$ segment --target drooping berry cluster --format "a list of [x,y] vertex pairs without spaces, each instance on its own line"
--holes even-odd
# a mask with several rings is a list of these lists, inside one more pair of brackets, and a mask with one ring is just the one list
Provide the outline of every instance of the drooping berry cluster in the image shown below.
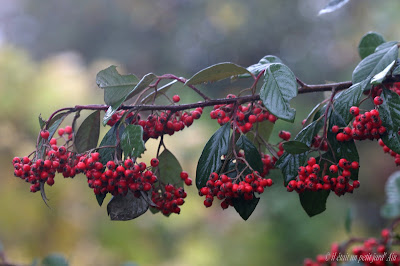
[[263,193],[265,187],[270,187],[273,183],[272,179],[267,179],[260,177],[259,173],[255,172],[251,174],[246,175],[243,181],[233,179],[224,174],[220,175],[214,172],[210,176],[208,182],[207,180],[206,186],[201,188],[199,192],[200,196],[205,196],[204,205],[207,207],[211,207],[215,196],[216,197],[223,202],[221,202],[221,208],[225,209],[233,205],[232,199],[241,197],[245,200],[249,200],[253,199],[255,192],[259,194]]
[[334,191],[336,195],[340,196],[348,192],[352,193],[354,189],[359,187],[360,184],[358,180],[353,181],[350,185],[351,169],[358,169],[359,165],[358,162],[350,162],[343,158],[339,160],[338,165],[330,165],[329,170],[332,174],[337,174],[337,177],[331,177],[328,175],[324,175],[320,165],[316,163],[316,159],[314,157],[310,157],[307,162],[308,165],[299,167],[296,179],[290,181],[287,186],[287,191],[290,192],[294,191],[301,193],[307,191],[330,190]]
[[15,157],[12,162],[14,167],[14,175],[32,184],[30,188],[30,192],[36,192],[40,190],[40,182],[46,183],[51,186],[54,184],[54,178],[56,173],[61,173],[65,177],[74,177],[77,172],[76,167],[80,158],[75,153],[68,151],[65,146],[57,146],[57,140],[53,138],[50,141],[51,149],[46,151],[44,159],[31,160],[30,158],[26,157],[21,158]]
[[[274,124],[277,119],[277,117],[270,113],[264,106],[261,101],[256,101],[256,102],[238,106],[235,116],[235,120],[240,131],[244,133],[248,132],[253,128],[253,124],[257,122],[261,122],[267,120]],[[210,113],[211,119],[216,119],[221,126],[229,122],[234,114],[233,113],[234,104],[222,104],[220,105],[215,105],[213,109]],[[230,94],[225,98],[236,98],[236,95]]]
[[355,118],[352,124],[352,127],[346,127],[342,128],[342,129],[335,125],[331,128],[333,133],[337,133],[336,138],[340,142],[352,140],[378,139],[386,133],[386,127],[382,126],[382,122],[378,110],[374,109],[361,114],[359,108],[355,106],[350,107],[350,112]]
[[[132,124],[140,125],[143,129],[143,138],[145,141],[151,138],[156,139],[160,136],[165,134],[172,135],[176,132],[181,130],[192,125],[194,120],[196,120],[200,118],[202,114],[203,110],[200,106],[193,111],[187,112],[178,111],[176,112],[167,111],[165,112],[151,114],[143,121],[138,113],[136,116],[132,113],[127,114],[127,119],[130,118]],[[112,117],[107,123],[108,125],[112,126],[119,121],[126,111],[122,110],[115,113]]]
[[362,265],[369,265],[382,266],[389,265],[396,266],[400,265],[400,253],[395,251],[390,251],[389,241],[391,237],[390,229],[383,229],[381,232],[381,239],[371,238],[361,241],[362,245],[351,247],[351,254],[347,253],[345,250],[341,251],[337,243],[332,244],[331,251],[326,254],[317,255],[315,261],[309,258],[304,260],[304,266],[314,266],[335,265],[339,265],[338,262],[350,263],[351,262],[357,262]]
[[153,189],[152,194],[152,201],[156,204],[155,208],[161,211],[164,215],[168,215],[172,213],[180,214],[180,206],[184,204],[184,198],[186,198],[187,194],[182,187],[177,187],[171,184],[167,184],[158,189]]

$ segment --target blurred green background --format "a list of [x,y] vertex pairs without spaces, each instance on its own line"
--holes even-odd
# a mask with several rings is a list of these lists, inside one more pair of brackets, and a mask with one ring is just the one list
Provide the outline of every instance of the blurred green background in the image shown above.
[[[299,78],[310,84],[349,80],[353,69],[359,61],[356,47],[362,35],[369,31],[378,31],[388,40],[400,40],[400,2],[395,0],[377,1],[373,0],[353,1],[336,12],[318,17],[318,12],[329,0],[267,0],[263,1],[181,0],[2,0],[0,7],[0,164],[2,169],[0,191],[0,240],[4,245],[7,258],[13,263],[28,264],[36,257],[42,257],[51,252],[62,252],[73,265],[118,265],[129,260],[140,265],[300,265],[304,258],[327,252],[332,241],[344,241],[348,236],[343,225],[349,207],[354,217],[352,234],[362,236],[376,236],[388,222],[379,218],[379,209],[384,201],[384,182],[395,167],[394,161],[376,143],[368,142],[359,143],[361,166],[360,175],[361,187],[355,194],[329,198],[326,212],[310,219],[302,209],[296,193],[287,193],[280,180],[263,194],[256,211],[245,223],[232,208],[222,211],[218,204],[206,210],[194,187],[188,188],[188,196],[180,215],[172,215],[168,218],[148,213],[135,220],[126,222],[111,222],[107,216],[105,206],[99,207],[83,176],[77,176],[74,180],[57,177],[55,185],[47,190],[51,209],[46,207],[38,194],[29,193],[29,185],[13,177],[12,157],[28,155],[34,148],[39,126],[37,117],[40,113],[45,119],[56,109],[72,105],[102,103],[102,91],[95,86],[95,74],[113,63],[124,73],[134,73],[141,76],[149,72],[160,74],[169,73],[188,77],[203,68],[215,63],[230,61],[245,66],[253,64],[265,55],[274,54],[281,58]],[[166,139],[168,147],[175,153],[185,170],[194,178],[196,162],[206,141],[218,127],[217,122],[209,120],[206,111],[204,117],[187,130]],[[300,95],[292,104],[297,110],[296,123],[276,122],[275,133],[284,128],[298,132],[303,119],[324,94]],[[222,84],[208,88],[208,93],[216,97],[224,97],[233,85]],[[197,100],[196,96],[176,88],[170,94],[181,93],[182,102]],[[149,144],[144,159],[146,163],[154,154],[155,142]]]

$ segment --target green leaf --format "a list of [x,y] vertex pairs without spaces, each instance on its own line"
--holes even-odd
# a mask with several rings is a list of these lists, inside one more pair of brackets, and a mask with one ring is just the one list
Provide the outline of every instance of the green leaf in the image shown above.
[[293,122],[295,117],[295,110],[289,106],[289,101],[297,95],[297,86],[296,79],[294,75],[290,69],[286,66],[282,64],[278,63],[272,63],[274,64],[269,64],[266,70],[264,79],[264,83],[261,88],[260,93],[260,97],[264,105],[271,113],[277,117],[290,122]]
[[375,53],[380,51],[383,50],[390,48],[393,46],[398,45],[398,42],[396,41],[390,41],[388,42],[382,43],[382,44],[378,46],[375,50]]
[[163,183],[166,184],[172,184],[174,185],[183,186],[184,182],[180,177],[180,173],[182,172],[182,168],[179,162],[175,156],[167,149],[165,149],[160,155],[158,158],[159,160],[158,171],[156,171],[158,179]]
[[302,193],[299,194],[300,201],[303,208],[310,217],[314,216],[323,212],[326,210],[326,202],[330,191],[322,190],[320,191],[306,191]]
[[316,117],[316,115],[321,109],[322,108],[326,105],[325,104],[324,102],[321,102],[317,104],[311,111],[308,115],[305,122],[303,126],[307,126],[308,125],[313,121],[314,121],[314,117]]
[[107,194],[97,194],[95,195],[97,200],[97,201],[99,205],[99,206],[103,206],[102,205]]
[[348,0],[331,0],[324,8],[319,11],[318,15],[320,15],[333,12],[342,7],[350,1]]
[[[257,64],[254,64],[248,67],[247,70],[256,76],[268,66],[268,64],[273,63],[283,63],[279,58],[273,55],[266,55],[268,56],[264,56]],[[244,78],[245,77],[249,77],[252,75],[250,74],[242,74],[238,77]]]
[[[355,144],[354,140],[347,141],[341,142],[337,141],[335,134],[328,130],[327,135],[328,140],[333,150],[333,155],[334,153],[336,160],[336,164],[340,158],[344,158],[351,162],[355,161],[359,162],[359,156],[357,148]],[[329,120],[329,128],[332,128],[333,125],[337,125],[340,127],[346,127],[347,125],[341,116],[334,109],[331,113]],[[351,175],[351,180],[358,180],[359,169],[350,169]],[[330,152],[329,159],[334,160],[332,155]]]
[[199,189],[205,186],[208,180],[211,173],[218,170],[222,166],[221,157],[222,155],[226,155],[228,151],[230,131],[230,123],[226,123],[226,124],[219,128],[208,141],[205,146],[199,159],[196,171],[196,185],[198,189]]
[[284,142],[283,145],[285,151],[291,154],[299,154],[304,153],[310,150],[310,147],[303,143],[299,141],[286,141],[288,142]]
[[[121,138],[121,134],[122,135],[121,131],[123,131],[123,125],[120,126],[120,123],[118,122],[109,130],[103,138],[99,146],[99,147],[108,146],[113,146],[117,144],[117,140],[116,135],[118,130]],[[100,158],[100,162],[104,165],[109,161],[110,161],[114,160],[115,152],[115,148],[103,148],[99,149]],[[120,150],[118,153],[120,154]],[[118,129],[119,126],[119,130]]]
[[120,75],[116,69],[116,66],[113,65],[99,72],[96,77],[96,82],[98,86],[104,90],[104,100],[107,105],[113,105],[120,102],[122,98],[125,99],[132,90],[138,84],[139,80],[136,76],[131,74],[127,75]]
[[346,213],[345,222],[345,228],[347,233],[350,234],[351,232],[351,228],[353,217],[352,209],[350,208],[349,207]]
[[208,82],[212,82],[221,80],[242,74],[246,73],[249,74],[250,72],[245,68],[235,64],[227,62],[228,63],[221,63],[213,65],[204,69],[193,75],[190,79],[186,81],[185,85],[194,85],[203,83]]
[[254,170],[259,172],[260,173],[264,172],[263,171],[263,164],[261,158],[261,156],[257,149],[254,145],[245,135],[241,135],[237,142],[236,141],[236,146],[244,151],[245,158],[249,164]]
[[107,206],[107,211],[109,216],[111,220],[122,221],[131,220],[138,217],[146,212],[149,208],[149,204],[143,196],[135,197],[133,193],[129,190],[125,196],[121,195],[114,196],[110,201]]
[[400,74],[400,65],[397,65],[392,72],[392,76],[399,76]]
[[51,139],[54,135],[57,130],[63,121],[67,116],[70,113],[68,112],[63,112],[65,113],[60,113],[54,116],[48,124],[49,138],[47,139]]
[[381,210],[381,214],[383,218],[389,219],[396,218],[400,216],[400,171],[396,171],[390,176],[386,182],[385,186],[386,200],[385,205],[382,206]]
[[381,137],[382,139],[386,146],[387,146],[391,149],[397,153],[400,153],[400,137],[399,133],[400,127],[400,96],[396,93],[383,87],[381,97],[383,100],[383,104],[379,106],[380,117],[382,121],[382,125],[387,128],[387,133]]
[[126,157],[130,156],[131,157],[141,157],[141,154],[146,150],[145,145],[143,139],[143,129],[141,126],[137,125],[127,125],[122,135],[121,140],[121,147],[124,153],[125,158]]
[[42,265],[45,266],[68,266],[68,262],[65,257],[61,254],[56,253],[52,253],[44,258],[42,261]]
[[385,42],[384,37],[379,34],[375,32],[369,32],[363,36],[358,46],[358,51],[361,58],[362,59],[363,59],[373,53],[378,46]]
[[349,89],[340,92],[336,95],[334,99],[333,108],[336,112],[337,115],[340,115],[345,124],[349,123],[353,118],[353,116],[350,112],[350,108],[353,106],[357,106],[359,105],[363,89],[366,83],[365,81],[352,85]]
[[131,98],[141,92],[149,86],[157,77],[156,75],[152,73],[149,73],[144,76],[130,93],[125,100],[127,100]]
[[392,61],[397,59],[398,55],[398,50],[397,43],[384,49],[379,50],[368,56],[361,61],[354,70],[352,76],[352,80],[353,84],[359,83],[364,80],[370,81],[372,78],[374,76],[386,68]]
[[43,129],[45,127],[46,123],[46,122],[42,117],[40,114],[38,118],[39,119],[39,123],[40,129]]
[[[157,97],[166,93],[177,81],[178,80],[174,80],[157,89]],[[145,97],[143,98],[142,103],[144,104],[148,104],[152,102],[154,97],[155,91],[153,91]]]
[[251,215],[255,209],[260,199],[254,196],[252,200],[245,200],[245,199],[241,197],[232,199],[233,205],[235,209],[244,220],[247,220]]
[[323,121],[321,120],[315,120],[317,121],[313,121],[312,123],[305,127],[298,133],[294,139],[296,141],[302,142],[308,146],[311,146],[313,138],[314,138],[321,129],[323,125]]
[[395,59],[391,64],[390,64],[383,70],[377,74],[373,77],[370,83],[375,85],[377,84],[381,84],[386,77],[389,73],[393,67],[396,61]]
[[74,142],[75,148],[78,153],[82,153],[96,147],[98,142],[100,131],[100,111],[96,111],[91,114],[83,121],[76,134]]
[[117,112],[120,107],[123,103],[124,102],[130,98],[144,90],[156,77],[153,73],[148,73],[150,74],[145,75],[136,85],[133,89],[127,91],[125,95],[110,106],[106,112],[106,113],[103,119],[103,125],[106,125],[108,120],[111,119],[112,115]]

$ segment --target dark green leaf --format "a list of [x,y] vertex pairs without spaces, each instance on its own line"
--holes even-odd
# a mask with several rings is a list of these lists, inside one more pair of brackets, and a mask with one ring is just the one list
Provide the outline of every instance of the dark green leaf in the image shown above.
[[340,8],[349,2],[349,0],[330,0],[330,1],[323,9],[319,11],[318,15],[320,15],[333,12]]
[[[333,150],[333,154],[334,154],[336,159],[336,163],[342,158],[344,158],[351,162],[355,161],[359,162],[359,157],[357,148],[355,144],[354,140],[340,142],[336,140],[336,135],[329,130],[328,129],[327,136],[328,140]],[[332,128],[333,125],[337,125],[340,127],[346,127],[347,125],[341,116],[336,111],[332,111],[329,120],[329,128]],[[358,180],[358,175],[359,169],[350,169],[351,175],[351,180]],[[332,155],[330,160],[334,160]]]
[[285,185],[287,185],[289,181],[294,179],[298,174],[298,168],[304,164],[307,158],[308,153],[296,154],[290,154],[285,152],[278,160],[275,165],[278,168],[282,171],[283,176]]
[[249,164],[254,170],[259,172],[260,173],[264,172],[263,171],[263,164],[261,158],[261,156],[257,149],[254,145],[245,135],[241,135],[236,144],[238,148],[243,150],[244,152],[245,158]]
[[[157,97],[164,94],[165,93],[178,81],[176,80],[174,80],[157,89]],[[144,104],[148,104],[152,102],[154,98],[155,91],[153,91],[145,97],[143,98],[142,103]]]
[[[99,146],[99,147],[108,146],[113,146],[117,144],[117,140],[116,135],[118,131],[119,131],[120,138],[121,137],[124,126],[119,124],[120,123],[116,123],[106,134],[103,138]],[[103,148],[99,149],[100,158],[100,162],[104,165],[109,161],[110,161],[114,160],[115,152],[115,148]],[[120,151],[118,153],[120,156]],[[119,130],[118,129],[119,126]]]
[[398,55],[398,50],[397,43],[387,48],[377,51],[363,59],[357,66],[353,71],[352,80],[353,84],[358,83],[365,80],[370,83],[371,78],[386,68],[392,61],[397,59]]
[[188,80],[186,81],[185,85],[194,85],[203,83],[208,82],[212,82],[221,80],[232,77],[232,76],[236,76],[240,74],[249,73],[247,69],[235,64],[227,62],[228,63],[221,63],[213,65],[200,71],[194,75]]
[[126,196],[118,195],[113,197],[110,201],[107,206],[107,210],[108,214],[112,220],[122,221],[131,220],[138,217],[146,212],[149,208],[149,204],[143,196],[137,197],[129,190]]
[[95,195],[97,200],[97,201],[99,205],[99,206],[103,206],[102,205],[107,194],[97,194]]
[[[277,57],[273,55],[266,55],[268,56],[264,56],[258,63],[250,66],[246,69],[254,75],[256,76],[267,67],[268,64],[273,63],[282,63],[282,61]],[[243,74],[239,76],[242,78],[252,76],[249,74]]]
[[131,74],[127,75],[120,75],[116,69],[116,66],[111,66],[99,72],[96,77],[96,82],[98,86],[104,90],[104,100],[107,105],[113,105],[121,101],[121,99],[125,99],[134,88],[138,84],[139,80],[136,76]]
[[303,143],[299,141],[286,141],[288,142],[284,142],[283,145],[285,151],[291,154],[299,154],[304,153],[310,150],[310,147]]
[[260,93],[260,97],[263,102],[265,106],[271,113],[277,117],[290,122],[293,122],[295,117],[295,110],[289,106],[289,101],[297,95],[297,84],[296,79],[294,75],[290,69],[286,66],[282,64],[278,63],[273,63],[268,65],[265,72],[264,83],[261,88]]
[[96,147],[98,142],[100,131],[100,111],[95,111],[84,120],[78,130],[75,137],[74,144],[78,153],[82,153]]
[[400,137],[399,133],[400,127],[400,96],[396,93],[385,88],[382,91],[381,97],[383,100],[383,104],[379,106],[380,117],[382,121],[382,125],[387,128],[387,133],[381,137],[382,139],[386,146],[387,146],[391,149],[397,153],[400,153]]
[[334,99],[333,108],[336,112],[337,115],[340,115],[345,124],[349,123],[353,118],[353,116],[350,112],[350,108],[353,106],[357,106],[359,105],[363,89],[366,83],[365,81],[352,85],[349,89],[340,92],[336,95]]
[[375,32],[369,32],[363,36],[358,46],[358,51],[361,58],[362,59],[363,59],[373,53],[378,46],[385,42],[384,38],[379,34]]
[[392,76],[399,76],[400,74],[400,65],[397,65],[393,70],[392,72]]
[[222,165],[221,156],[226,154],[228,150],[230,131],[230,123],[227,123],[218,129],[208,141],[204,148],[200,157],[198,163],[196,171],[196,185],[198,189],[205,186],[205,185],[208,180],[211,173],[218,170]]
[[323,212],[326,210],[326,202],[330,191],[322,190],[320,191],[306,191],[302,193],[299,194],[300,201],[303,208],[310,217],[314,216]]
[[42,265],[45,266],[68,266],[68,262],[65,257],[61,254],[56,253],[52,253],[44,258],[42,261]]
[[316,117],[316,115],[321,109],[322,108],[326,105],[323,105],[326,103],[322,102],[320,103],[318,103],[312,110],[308,115],[305,122],[303,126],[307,126],[308,125],[313,121],[314,121],[314,117]]
[[41,115],[39,115],[38,120],[39,118],[39,123],[40,129],[43,129],[45,127],[46,123],[45,119],[44,121]]
[[127,125],[122,135],[121,140],[121,147],[124,153],[125,158],[126,157],[130,156],[131,157],[141,157],[141,154],[146,150],[145,145],[143,139],[143,129],[141,126],[137,125]]
[[170,184],[177,185],[182,187],[184,182],[180,177],[180,173],[182,172],[182,168],[178,160],[177,159],[169,150],[165,149],[160,155],[158,158],[159,162],[157,176],[159,180],[160,181],[165,184]]
[[386,76],[388,76],[391,70],[396,62],[396,60],[395,60],[390,64],[383,70],[374,76],[371,80],[371,84],[377,85],[375,84],[380,84],[385,80]]
[[400,171],[396,171],[390,176],[386,182],[385,187],[386,200],[385,204],[381,209],[381,214],[383,218],[389,219],[396,218],[400,216]]
[[319,120],[313,121],[312,123],[302,129],[296,136],[294,140],[301,142],[307,145],[307,146],[311,146],[313,138],[316,136],[321,129],[323,125],[323,121],[321,119]]
[[244,220],[247,220],[251,215],[255,209],[260,199],[254,196],[252,200],[245,200],[245,199],[241,197],[232,199],[233,205],[235,209]]
[[351,232],[351,228],[353,217],[352,209],[350,208],[349,207],[346,213],[345,224],[346,233],[347,232],[349,235]]
[[380,51],[383,50],[390,48],[393,46],[398,44],[398,42],[396,41],[390,41],[388,42],[382,43],[382,44],[378,46],[375,50],[375,53]]

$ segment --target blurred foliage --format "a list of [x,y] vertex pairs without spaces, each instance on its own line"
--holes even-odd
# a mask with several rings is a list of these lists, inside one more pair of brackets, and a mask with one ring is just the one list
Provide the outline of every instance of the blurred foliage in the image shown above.
[[[386,222],[379,218],[379,209],[384,201],[384,182],[394,169],[394,162],[371,142],[359,143],[361,158],[360,178],[362,187],[353,195],[328,200],[327,212],[309,219],[300,206],[297,195],[286,191],[279,176],[274,179],[276,185],[262,195],[259,206],[251,218],[245,223],[232,209],[223,211],[217,206],[205,209],[195,188],[188,188],[189,195],[180,215],[172,215],[168,218],[148,213],[131,222],[111,222],[106,215],[105,207],[99,208],[93,194],[87,187],[85,177],[79,176],[70,181],[57,176],[53,187],[47,190],[51,209],[45,206],[39,195],[29,192],[29,185],[13,178],[11,163],[12,157],[29,154],[34,148],[39,127],[37,118],[40,112],[45,119],[56,109],[67,106],[102,103],[103,94],[95,85],[95,74],[113,63],[141,76],[147,72],[176,74],[189,77],[200,69],[215,63],[229,61],[245,66],[256,63],[266,54],[275,54],[308,84],[351,79],[352,70],[359,60],[356,48],[361,36],[371,30],[379,32],[388,40],[399,39],[400,34],[398,13],[400,2],[396,0],[386,1],[384,6],[377,1],[352,1],[338,12],[317,17],[318,12],[328,1],[306,0],[230,1],[150,0],[115,0],[61,1],[41,0],[27,1],[3,0],[0,9],[0,135],[0,164],[2,168],[0,192],[0,237],[9,260],[18,263],[29,263],[36,257],[45,257],[48,253],[59,252],[65,255],[71,265],[116,265],[129,261],[144,265],[299,265],[303,259],[328,250],[331,242],[344,240],[346,236],[344,226],[348,205],[353,206],[354,216],[352,231],[354,235],[376,235]],[[194,178],[196,163],[207,140],[219,126],[205,115],[197,124],[181,133],[165,139],[167,147],[176,155],[184,169]],[[282,129],[299,130],[303,119],[323,95],[301,95],[290,103],[298,111],[294,125],[280,121],[275,126],[273,137]],[[221,82],[205,87],[213,97],[222,97],[238,85]],[[167,93],[181,93],[182,103],[198,99],[176,87]],[[150,140],[143,161],[148,161],[155,154],[156,143]]]

